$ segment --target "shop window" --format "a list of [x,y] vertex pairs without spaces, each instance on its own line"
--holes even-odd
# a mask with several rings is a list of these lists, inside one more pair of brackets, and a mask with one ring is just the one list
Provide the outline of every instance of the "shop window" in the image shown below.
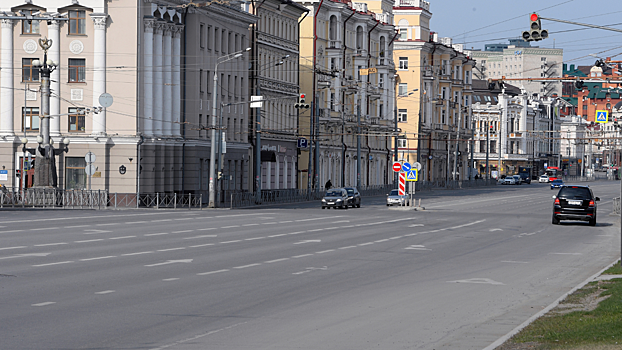
[[69,190],[74,189],[83,190],[81,189],[86,189],[87,177],[85,170],[86,165],[86,161],[84,157],[65,157],[65,189]]

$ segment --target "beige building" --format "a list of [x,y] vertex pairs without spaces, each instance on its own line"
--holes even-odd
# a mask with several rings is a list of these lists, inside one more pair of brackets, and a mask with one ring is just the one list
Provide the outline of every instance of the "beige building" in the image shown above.
[[418,161],[421,165],[419,179],[431,181],[462,180],[468,179],[468,165],[467,152],[471,131],[471,99],[472,69],[474,62],[467,53],[463,51],[462,45],[452,45],[451,38],[440,38],[430,30],[430,22],[432,15],[429,2],[421,0],[400,0],[393,9],[394,18],[399,31],[393,56],[397,69],[397,110],[398,126],[401,131],[398,140],[398,159],[412,163]]
[[[334,186],[370,186],[388,184],[394,178],[390,170],[390,137],[393,131],[395,89],[395,68],[392,60],[395,28],[391,23],[391,2],[384,1],[355,3],[329,0],[325,1],[298,1],[310,10],[309,15],[301,21],[301,49],[300,72],[301,92],[307,93],[307,103],[312,102],[312,109],[300,110],[299,135],[310,139],[315,134],[319,145],[319,150],[309,163],[309,151],[302,151],[299,158],[300,188],[307,188],[309,179],[321,188],[330,179]],[[380,12],[371,12],[372,7]]]
[[[53,41],[47,57],[59,63],[52,75],[50,106],[51,136],[57,145],[67,138],[70,142],[67,152],[57,156],[59,189],[82,189],[86,187],[85,154],[90,151],[97,157],[91,188],[123,193],[181,192],[207,195],[211,103],[214,92],[218,95],[217,107],[224,103],[229,105],[219,110],[227,143],[223,171],[226,176],[225,189],[248,189],[251,152],[246,133],[248,122],[248,56],[221,62],[249,46],[249,26],[257,17],[231,7],[213,4],[208,7],[186,7],[187,1],[120,1],[86,0],[80,1],[43,0],[24,3],[2,2],[0,49],[0,167],[9,171],[8,179],[0,182],[7,186],[20,186],[23,178],[30,187],[31,176],[15,177],[15,170],[20,168],[22,153],[21,137],[27,139],[26,149],[36,148],[39,131],[41,101],[38,72],[31,62],[44,57],[37,40],[46,37]],[[111,107],[100,109],[99,97],[107,92],[115,99]],[[217,92],[212,86],[217,61],[218,67]]]

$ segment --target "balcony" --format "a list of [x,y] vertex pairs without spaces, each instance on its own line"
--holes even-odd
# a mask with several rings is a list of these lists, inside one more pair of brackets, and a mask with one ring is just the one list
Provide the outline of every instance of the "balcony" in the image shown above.
[[398,0],[397,5],[399,7],[418,7],[426,10],[429,11],[430,5],[430,3],[426,1],[422,0]]
[[376,86],[368,86],[367,91],[368,96],[369,94],[370,99],[374,99],[373,100],[381,98],[382,94],[382,89]]
[[327,49],[341,49],[341,41],[339,40],[329,40],[329,45]]

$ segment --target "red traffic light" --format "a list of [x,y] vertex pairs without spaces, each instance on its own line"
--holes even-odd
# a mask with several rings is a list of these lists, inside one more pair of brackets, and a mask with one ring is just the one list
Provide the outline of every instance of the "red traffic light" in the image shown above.
[[303,93],[304,94],[300,94],[300,98],[303,99],[305,98],[305,94]]
[[532,13],[530,16],[530,20],[533,21],[537,21],[538,19],[538,15],[536,13]]

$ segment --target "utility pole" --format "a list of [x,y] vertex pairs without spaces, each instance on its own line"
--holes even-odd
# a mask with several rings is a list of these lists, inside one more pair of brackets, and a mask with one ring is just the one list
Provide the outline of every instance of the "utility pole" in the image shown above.
[[489,140],[490,132],[490,126],[491,126],[490,121],[490,117],[489,113],[487,117],[486,130],[487,131],[486,138],[486,166],[487,180],[490,180],[490,175],[491,175],[490,171],[489,160],[489,152],[490,144]]
[[59,63],[47,59],[47,53],[52,44],[52,39],[39,39],[39,44],[44,52],[44,57],[43,61],[35,60],[32,65],[39,68],[41,83],[41,119],[39,145],[36,149],[36,162],[34,184],[35,187],[57,187],[57,179],[54,148],[50,138],[50,75],[57,67]]
[[[396,103],[394,111],[394,162],[398,162],[398,117],[397,100]],[[398,178],[399,174],[398,172],[394,172],[394,184],[397,188],[398,184]]]
[[361,130],[360,125],[361,109],[360,102],[357,106],[357,188],[359,188],[360,190],[361,184]]
[[461,125],[461,106],[459,106],[458,111],[458,126],[456,139],[455,146],[455,151],[453,169],[453,180],[456,181],[457,177],[457,164],[459,144],[460,133]]
[[472,167],[474,163],[474,147],[475,143],[474,136],[474,132],[475,124],[472,118],[468,118],[471,120],[471,127],[472,125],[471,132],[471,143],[470,152],[469,173],[469,179],[473,181],[473,171]]

